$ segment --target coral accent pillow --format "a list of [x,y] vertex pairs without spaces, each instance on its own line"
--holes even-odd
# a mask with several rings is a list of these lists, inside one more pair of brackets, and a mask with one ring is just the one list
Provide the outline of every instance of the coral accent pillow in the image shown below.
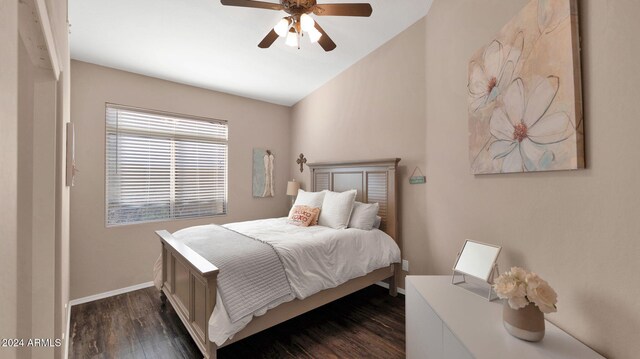
[[317,220],[320,212],[320,208],[318,208],[302,205],[297,205],[292,208],[289,218],[289,223],[300,226],[306,227],[314,224],[314,221],[317,225]]
[[317,214],[313,217],[312,222],[308,225],[310,226],[314,226],[318,225],[318,222],[321,211],[321,208],[315,208],[313,209],[317,210]]

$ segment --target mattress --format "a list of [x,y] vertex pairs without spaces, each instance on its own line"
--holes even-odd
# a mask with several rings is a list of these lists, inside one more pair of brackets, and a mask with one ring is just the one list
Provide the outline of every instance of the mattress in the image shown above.
[[[263,315],[270,309],[294,299],[304,299],[323,290],[336,287],[350,280],[367,274],[375,270],[400,262],[400,250],[394,240],[385,233],[377,229],[368,231],[352,228],[339,230],[321,226],[301,227],[289,224],[287,218],[277,218],[234,223],[223,225],[232,230],[269,243],[275,248],[282,260],[293,294],[279,299],[240,319],[232,322],[224,307],[224,303],[218,294],[215,308],[209,322],[209,339],[220,346],[247,325],[253,317]],[[188,235],[189,227],[180,231],[180,236]]]

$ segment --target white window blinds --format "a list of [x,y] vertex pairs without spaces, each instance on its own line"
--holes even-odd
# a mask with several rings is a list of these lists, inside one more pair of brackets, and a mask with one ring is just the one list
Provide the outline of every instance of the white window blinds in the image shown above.
[[144,222],[209,216],[227,214],[227,179],[228,129],[226,121],[199,119],[185,116],[142,110],[107,104],[106,113],[106,225],[113,226]]

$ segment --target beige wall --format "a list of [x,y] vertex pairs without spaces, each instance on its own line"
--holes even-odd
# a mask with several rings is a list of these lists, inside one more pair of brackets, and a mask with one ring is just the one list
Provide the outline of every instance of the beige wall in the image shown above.
[[[285,194],[286,184],[291,168],[289,159],[290,117],[289,108],[178,84],[85,63],[72,61],[72,119],[77,131],[76,160],[79,171],[71,197],[71,299],[79,298],[146,282],[152,281],[152,267],[160,252],[159,241],[153,230],[164,229],[172,231],[189,226],[212,223],[224,223],[286,215],[288,199]],[[104,171],[105,131],[105,102],[226,120],[229,124],[229,191],[228,216],[105,228],[105,178]],[[276,198],[252,198],[252,148],[269,148],[276,156],[275,164]]]
[[[32,293],[32,253],[33,230],[32,222],[33,216],[33,167],[34,145],[33,133],[34,125],[34,73],[35,69],[29,58],[27,51],[22,41],[20,41],[18,54],[19,64],[18,103],[19,112],[18,125],[18,176],[19,180],[17,189],[18,201],[18,255],[20,259],[18,265],[18,338],[32,338],[32,309],[31,305]],[[31,355],[31,348],[21,348],[19,357],[27,357]]]
[[[2,192],[0,200],[3,206],[0,229],[2,261],[0,307],[0,338],[39,338],[60,339],[64,330],[64,306],[57,301],[56,292],[65,280],[54,275],[57,262],[55,222],[56,214],[56,161],[57,143],[55,133],[58,120],[56,109],[56,80],[50,68],[44,68],[43,62],[31,63],[35,53],[40,56],[43,43],[39,43],[37,34],[43,29],[41,21],[33,19],[31,10],[21,9],[36,6],[31,2],[20,2],[20,12],[17,7],[18,3],[2,1],[0,5],[2,21],[0,42],[2,46],[0,72],[2,120],[1,181]],[[62,350],[50,348],[1,348],[0,356],[4,358],[44,358],[59,357]],[[66,23],[66,2],[58,1],[58,7],[65,10],[61,19],[47,15],[52,27],[60,33],[60,39],[67,36],[66,27],[58,30],[57,25]]]
[[[440,0],[435,2],[426,18],[361,61],[293,107],[292,158],[301,151],[312,161],[400,156],[407,168],[401,176],[402,242],[403,257],[410,259],[411,274],[448,274],[456,254],[465,238],[500,244],[503,248],[499,265],[504,270],[515,264],[536,271],[549,281],[559,294],[559,312],[547,316],[551,321],[606,356],[614,358],[634,358],[640,350],[636,328],[640,327],[640,283],[634,276],[640,269],[640,191],[636,183],[640,177],[640,142],[636,140],[640,125],[637,120],[640,43],[635,38],[640,31],[640,24],[634,14],[640,13],[640,2],[613,0],[581,1],[582,48],[587,169],[571,172],[478,176],[470,175],[468,159],[467,98],[467,60],[526,4],[526,0]],[[419,164],[427,177],[427,185],[408,185],[408,173]],[[308,174],[298,177],[308,183]]]
[[634,276],[640,269],[640,191],[637,185],[640,174],[640,142],[636,140],[640,125],[637,120],[640,76],[638,67],[640,22],[630,14],[640,14],[640,1],[601,0],[581,1],[582,49],[587,170],[571,172],[480,176],[470,176],[467,154],[467,124],[466,103],[467,61],[475,50],[481,46],[524,6],[526,1],[499,0],[477,1],[437,1],[427,17],[426,38],[426,125],[427,197],[425,253],[429,273],[446,273],[462,239],[471,238],[503,245],[501,268],[520,265],[537,272],[550,282],[559,294],[559,312],[547,317],[559,326],[605,355],[616,358],[636,358],[640,349],[636,328],[640,327],[640,282]]
[[[0,202],[3,206],[3,210],[0,214],[0,252],[3,256],[0,262],[0,338],[15,338],[17,334],[17,288],[18,272],[17,265],[18,221],[17,208],[18,132],[18,7],[18,1],[0,0],[0,43],[2,47],[0,54],[0,116],[0,166]],[[16,353],[3,348],[2,358],[14,358]]]
[[[427,271],[420,243],[424,237],[425,195],[426,185],[408,185],[409,177],[416,166],[425,171],[425,128],[424,87],[425,79],[424,54],[423,50],[425,41],[424,20],[421,20],[401,34],[294,106],[292,110],[292,160],[300,153],[304,153],[309,163],[340,160],[376,159],[397,157],[401,158],[399,174],[400,178],[400,238],[402,243],[403,257],[409,260],[412,272],[419,273]],[[306,166],[302,175],[297,168],[292,172],[307,190],[310,182],[309,170]]]
[[[66,186],[65,179],[66,155],[66,126],[70,121],[70,64],[68,12],[68,0],[44,0],[48,16],[53,44],[47,48],[52,59],[56,59],[61,71],[55,84],[48,81],[36,84],[35,93],[41,94],[40,103],[35,107],[47,110],[36,112],[49,122],[41,122],[36,126],[34,134],[39,155],[34,158],[34,165],[38,172],[34,176],[40,190],[35,194],[48,204],[39,204],[34,211],[34,219],[44,230],[37,236],[38,244],[33,248],[34,268],[37,264],[40,275],[34,279],[34,291],[47,293],[46,297],[35,295],[32,301],[33,308],[44,308],[32,319],[34,335],[40,335],[53,324],[54,338],[64,338],[63,346],[69,341],[66,337],[70,283],[70,242],[69,233],[70,211],[70,188]],[[49,217],[41,215],[50,211],[50,197],[55,196],[54,208],[55,216],[52,224]],[[53,263],[51,263],[51,238],[43,232],[54,226],[53,255]],[[50,289],[45,283],[55,280],[54,297],[53,302],[48,297]],[[51,357],[50,351],[34,350],[34,357]],[[54,357],[59,358],[64,355],[64,347],[57,347],[54,351]],[[52,303],[54,307],[53,320],[48,309]],[[52,160],[56,164],[51,174],[51,165]],[[51,146],[55,146],[55,151],[46,151]],[[56,93],[51,95],[52,89]],[[54,182],[50,182],[53,175]],[[52,107],[55,113],[51,114]]]
[[[71,114],[71,82],[70,77],[71,69],[70,58],[68,12],[68,0],[45,0],[51,23],[52,32],[56,48],[56,53],[59,63],[61,72],[57,81],[56,98],[56,149],[55,153],[56,169],[55,195],[56,199],[55,209],[56,213],[55,226],[55,278],[56,282],[55,305],[56,310],[55,317],[55,333],[56,339],[65,336],[67,331],[66,325],[69,312],[68,304],[70,299],[70,187],[66,186],[66,125],[70,122]],[[64,354],[63,348],[56,348],[55,354],[58,358]]]
[[[57,338],[54,329],[56,307],[54,303],[56,282],[55,275],[55,162],[56,141],[54,136],[56,125],[56,92],[55,79],[51,70],[36,67],[31,61],[23,41],[20,41],[19,54],[19,64],[18,105],[19,110],[18,133],[18,242],[18,334],[20,338]],[[19,349],[20,357],[51,357],[54,351],[50,348],[27,348]]]

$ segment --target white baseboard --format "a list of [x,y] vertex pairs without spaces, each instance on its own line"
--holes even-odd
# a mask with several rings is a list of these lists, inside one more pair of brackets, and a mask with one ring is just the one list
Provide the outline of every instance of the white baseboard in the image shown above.
[[[389,289],[389,284],[381,281],[382,282],[377,282],[376,284],[387,289]],[[405,295],[405,290],[402,288],[397,288],[398,293]]]
[[81,304],[102,299],[134,291],[154,286],[154,281],[144,283],[110,291],[89,296],[72,300],[69,303],[69,313],[72,306]]

